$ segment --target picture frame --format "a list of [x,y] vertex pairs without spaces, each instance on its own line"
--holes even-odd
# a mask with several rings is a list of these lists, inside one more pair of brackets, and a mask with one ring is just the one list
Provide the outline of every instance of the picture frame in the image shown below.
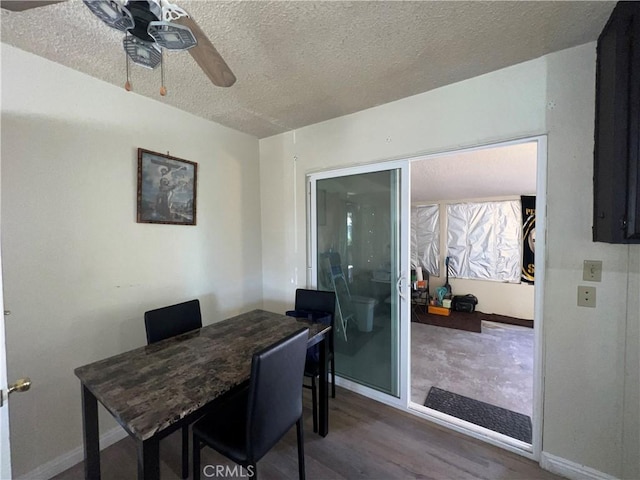
[[165,224],[178,225],[196,225],[197,177],[197,163],[144,149],[138,147],[137,210],[137,223]]

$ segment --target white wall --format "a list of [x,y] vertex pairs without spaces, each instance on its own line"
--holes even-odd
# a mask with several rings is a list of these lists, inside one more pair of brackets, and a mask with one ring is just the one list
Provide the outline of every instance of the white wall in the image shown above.
[[623,453],[622,457],[623,463],[622,478],[640,478],[640,344],[640,296],[640,248],[631,246],[629,254],[629,277],[627,293],[628,307],[626,330],[624,343],[625,355],[624,395],[623,422]]
[[[12,397],[10,412],[14,476],[24,474],[82,445],[81,436],[80,384],[73,374],[75,367],[146,344],[142,313],[148,309],[197,297],[202,301],[203,323],[210,323],[237,313],[262,306],[262,291],[259,172],[257,139],[175,109],[121,89],[3,44],[2,49],[2,217],[5,305],[12,313],[6,322],[9,378],[30,375],[34,383],[31,392]],[[163,152],[198,163],[197,226],[136,224],[137,147]],[[116,425],[103,410],[101,417],[101,432]]]
[[[637,299],[631,298],[638,293],[638,253],[630,254],[632,247],[597,244],[590,241],[594,101],[595,44],[588,44],[409,98],[260,141],[265,305],[271,308],[288,308],[296,285],[305,285],[305,277],[295,273],[305,271],[305,204],[304,181],[306,173],[336,167],[447,150],[548,133],[548,252],[544,318],[545,382],[544,403],[543,450],[581,468],[585,466],[610,475],[638,478],[638,323],[640,314]],[[603,259],[603,283],[598,285],[598,306],[595,310],[576,307],[576,288],[580,281],[583,259]],[[623,419],[634,420],[623,426]],[[629,260],[635,262],[629,271]]]
[[[504,283],[480,280],[458,279],[450,279],[452,290],[454,295],[463,295],[469,293],[475,295],[478,299],[477,311],[490,314],[504,315],[520,319],[533,320],[534,316],[534,286],[523,283]],[[434,282],[435,286],[441,282]]]
[[[639,314],[637,296],[638,246],[611,245],[591,242],[595,78],[595,43],[548,55],[547,99],[554,107],[547,110],[548,150],[547,220],[548,224],[544,322],[545,351],[544,450],[555,455],[618,477],[640,478],[638,454],[638,363],[637,359]],[[582,279],[582,262],[586,259],[603,260],[603,281],[597,285],[597,309],[576,307],[577,286],[586,284]]]

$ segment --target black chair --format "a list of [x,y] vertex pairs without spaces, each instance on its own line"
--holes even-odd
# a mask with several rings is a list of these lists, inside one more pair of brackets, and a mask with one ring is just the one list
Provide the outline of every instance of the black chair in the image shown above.
[[201,313],[199,300],[195,299],[190,301],[145,312],[144,316],[147,339],[147,343],[150,344],[202,327]]
[[[295,310],[285,312],[287,315],[299,318],[306,318],[311,321],[317,321],[329,323],[332,328],[328,338],[328,359],[330,365],[332,380],[332,398],[335,398],[335,369],[334,346],[334,326],[336,299],[335,293],[331,291],[324,291],[305,289],[296,289]],[[311,385],[304,384],[304,387],[311,389],[312,393],[313,425],[314,434],[318,432],[318,408],[317,381],[320,369],[318,346],[316,345],[310,349],[307,355],[305,366],[305,377],[311,379]]]
[[309,329],[305,328],[258,352],[253,354],[249,387],[217,406],[214,411],[204,416],[193,425],[193,460],[194,480],[200,480],[200,450],[204,443],[248,470],[248,474],[253,480],[257,479],[257,463],[289,430],[295,424],[297,428],[298,463],[300,479],[305,479],[303,426],[302,417],[302,381]]
[[[199,300],[195,299],[190,301],[145,312],[144,317],[147,340],[147,344],[152,344],[171,337],[202,327],[201,313]],[[187,424],[182,429],[182,478],[188,478],[189,458],[188,444],[189,440],[189,429]]]

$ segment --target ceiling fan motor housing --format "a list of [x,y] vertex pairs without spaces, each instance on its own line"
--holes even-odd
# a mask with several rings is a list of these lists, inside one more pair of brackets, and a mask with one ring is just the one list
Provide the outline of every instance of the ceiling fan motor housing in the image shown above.
[[154,39],[149,35],[148,31],[149,23],[155,21],[159,21],[162,17],[162,9],[158,4],[152,1],[144,0],[132,0],[126,3],[126,7],[130,12],[134,20],[134,27],[128,30],[130,34],[144,41],[153,43]]

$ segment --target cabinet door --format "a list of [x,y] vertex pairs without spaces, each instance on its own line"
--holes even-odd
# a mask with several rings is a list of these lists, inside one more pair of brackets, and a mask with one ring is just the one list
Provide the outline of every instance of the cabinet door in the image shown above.
[[640,3],[636,2],[637,9],[632,15],[632,22],[630,29],[631,36],[629,57],[630,61],[629,94],[629,120],[628,141],[629,147],[628,156],[628,198],[627,209],[628,215],[626,237],[632,239],[640,239]]
[[640,243],[640,200],[638,162],[638,114],[640,95],[640,76],[639,71],[640,37],[637,33],[640,22],[640,2],[619,2],[598,40],[597,52],[596,85],[595,147],[594,156],[594,213],[593,240],[612,243]]

